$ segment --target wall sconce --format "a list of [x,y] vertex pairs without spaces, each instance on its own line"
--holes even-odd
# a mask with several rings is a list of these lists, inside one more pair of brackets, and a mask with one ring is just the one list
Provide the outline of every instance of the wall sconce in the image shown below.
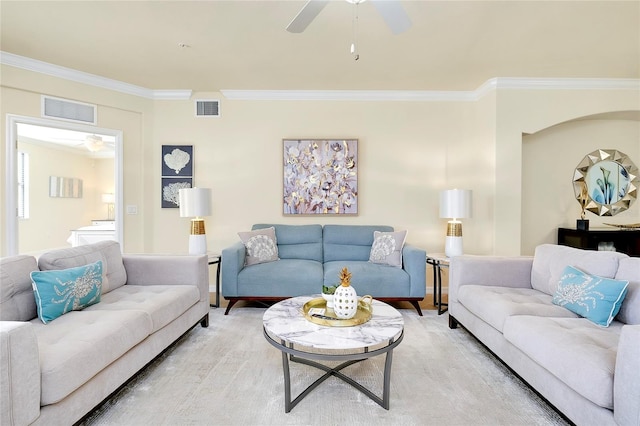
[[189,241],[189,254],[194,255],[206,254],[207,250],[205,227],[203,216],[209,216],[211,213],[211,189],[207,188],[185,188],[179,190],[180,217],[194,217],[191,221],[191,231]]
[[110,220],[114,220],[114,213],[115,195],[112,193],[103,193],[101,197],[102,203],[108,204],[107,205],[107,219]]
[[445,244],[445,253],[447,257],[463,255],[462,223],[458,219],[471,217],[472,207],[471,190],[452,189],[440,192],[440,217],[452,219],[448,223]]

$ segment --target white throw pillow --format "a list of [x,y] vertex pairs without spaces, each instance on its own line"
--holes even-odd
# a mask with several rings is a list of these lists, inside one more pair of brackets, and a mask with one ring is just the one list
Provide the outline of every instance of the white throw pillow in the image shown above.
[[405,240],[406,239],[407,231],[387,232],[374,231],[374,241],[371,248],[369,261],[373,263],[384,264],[400,268],[402,267],[402,251]]
[[247,266],[257,264],[270,262],[279,260],[277,243],[274,226],[273,227],[246,232],[239,232],[238,235],[246,248],[245,265]]

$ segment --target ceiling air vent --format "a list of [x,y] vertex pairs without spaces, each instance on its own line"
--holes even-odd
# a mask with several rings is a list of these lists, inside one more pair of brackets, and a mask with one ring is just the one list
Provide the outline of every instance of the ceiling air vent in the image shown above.
[[220,117],[219,104],[219,100],[195,100],[196,108],[196,117]]
[[77,122],[87,124],[97,124],[97,109],[96,105],[89,104],[58,98],[51,97],[42,95],[42,117],[53,118],[68,121]]

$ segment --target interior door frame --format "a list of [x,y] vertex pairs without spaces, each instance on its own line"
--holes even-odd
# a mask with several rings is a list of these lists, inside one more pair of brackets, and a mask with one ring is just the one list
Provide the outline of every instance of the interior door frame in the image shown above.
[[18,255],[19,245],[17,205],[17,150],[18,124],[26,124],[65,129],[107,135],[115,137],[114,170],[115,206],[114,210],[115,222],[115,233],[117,241],[123,244],[123,135],[123,131],[82,124],[37,117],[33,117],[7,114],[6,123],[6,163],[5,214],[6,219],[5,234],[5,252],[7,256]]

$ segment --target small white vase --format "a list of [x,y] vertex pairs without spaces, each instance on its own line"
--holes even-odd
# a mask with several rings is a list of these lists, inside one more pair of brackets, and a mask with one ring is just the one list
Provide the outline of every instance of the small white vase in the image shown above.
[[334,296],[335,295],[322,293],[322,296],[326,302],[326,307],[329,309],[333,309],[334,307]]
[[357,311],[358,303],[357,293],[353,287],[349,285],[340,285],[336,290],[334,294],[334,311],[337,317],[343,319],[349,319],[354,317]]

